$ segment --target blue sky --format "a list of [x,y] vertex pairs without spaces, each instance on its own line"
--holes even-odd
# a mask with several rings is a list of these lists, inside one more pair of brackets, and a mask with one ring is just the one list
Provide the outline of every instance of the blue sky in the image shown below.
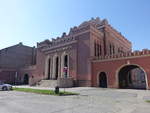
[[90,17],[99,17],[102,19],[106,18],[113,27],[123,34],[126,38],[132,42],[133,46],[133,50],[140,50],[144,48],[150,48],[150,0],[0,0],[0,49],[6,47],[22,42],[26,45],[32,46],[36,46],[36,43],[42,41],[46,39],[54,38],[58,36],[61,36],[62,32],[68,32],[71,27],[78,25],[84,21],[92,18]]

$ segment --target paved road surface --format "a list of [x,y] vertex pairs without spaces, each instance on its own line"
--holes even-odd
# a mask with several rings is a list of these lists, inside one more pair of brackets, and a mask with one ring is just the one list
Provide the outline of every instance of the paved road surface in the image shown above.
[[56,96],[44,95],[29,93],[20,92],[12,91],[0,91],[0,113],[150,113],[150,103],[145,102],[146,98],[150,100],[150,91],[140,90],[128,90],[110,89],[90,88],[73,88],[69,89],[65,89],[69,91],[80,92],[81,95],[77,96]]

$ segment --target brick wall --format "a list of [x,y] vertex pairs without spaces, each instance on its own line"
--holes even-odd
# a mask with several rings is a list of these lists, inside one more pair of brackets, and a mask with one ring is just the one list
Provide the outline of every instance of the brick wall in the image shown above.
[[[31,47],[25,46],[21,43],[18,44],[13,46],[0,50],[0,71],[1,69],[0,74],[0,81],[3,81],[7,83],[16,84],[14,83],[20,84],[22,82],[21,77],[21,75],[19,73],[19,69],[24,67],[26,66],[35,65],[36,61],[36,49],[33,47]],[[17,78],[15,77],[16,75],[17,72]]]
[[35,64],[35,48],[30,47],[26,46],[25,46],[20,43],[21,44],[18,44],[14,46],[10,47],[0,50],[0,67],[3,68],[17,68],[29,65],[31,65]]
[[148,55],[144,56],[135,57],[118,58],[102,60],[97,60],[92,62],[92,86],[94,86],[98,87],[98,76],[100,73],[101,72],[105,72],[107,76],[108,82],[108,87],[113,88],[118,88],[118,73],[121,68],[122,67],[128,65],[135,65],[140,67],[145,71],[147,76],[146,75],[147,85],[147,89],[149,89],[150,81],[150,62],[149,64],[150,56]]

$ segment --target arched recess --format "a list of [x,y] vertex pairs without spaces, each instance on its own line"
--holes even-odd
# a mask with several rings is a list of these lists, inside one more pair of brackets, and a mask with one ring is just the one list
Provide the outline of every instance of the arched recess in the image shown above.
[[54,61],[53,70],[53,76],[54,74],[53,79],[58,79],[59,73],[59,57],[57,56],[55,56],[53,60],[54,60],[53,63]]
[[68,77],[69,75],[69,55],[65,53],[63,55],[62,53],[61,62],[61,76],[64,77]]
[[55,78],[57,79],[58,78],[59,70],[59,60],[58,55],[55,60]]
[[147,79],[147,75],[144,69],[141,67],[135,64],[131,64],[129,65],[125,65],[120,68],[117,73],[118,80],[118,84],[119,88],[134,89],[146,89],[148,88]]
[[52,59],[49,55],[46,59],[45,64],[45,79],[49,79],[47,80],[52,79]]
[[48,80],[51,79],[51,58],[49,58],[47,62],[47,78]]
[[99,87],[106,88],[107,88],[107,76],[105,72],[101,72],[98,76],[98,81]]
[[29,84],[29,75],[27,74],[25,74],[23,80],[23,84],[25,84],[25,85]]

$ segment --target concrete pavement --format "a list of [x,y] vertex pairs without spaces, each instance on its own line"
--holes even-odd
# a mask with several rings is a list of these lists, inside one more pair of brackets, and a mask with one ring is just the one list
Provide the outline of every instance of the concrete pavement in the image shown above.
[[[44,95],[29,93],[20,92],[12,91],[1,91],[0,94],[0,113],[150,113],[150,103],[145,102],[146,99],[150,99],[150,91],[142,90],[130,90],[112,89],[90,88],[86,87],[88,88],[73,88],[65,89],[67,91],[79,92],[80,94],[81,95],[71,96],[58,96]],[[47,88],[43,88],[41,89],[45,89]]]

